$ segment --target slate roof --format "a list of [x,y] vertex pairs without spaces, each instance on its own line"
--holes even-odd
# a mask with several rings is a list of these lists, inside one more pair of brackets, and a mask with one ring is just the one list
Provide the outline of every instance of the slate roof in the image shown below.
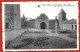
[[62,8],[59,13],[59,14],[64,13],[66,13]]
[[41,13],[43,14],[39,14],[41,15],[37,18],[40,19],[48,19],[48,15],[47,17],[45,13]]
[[77,24],[77,20],[75,19],[70,19],[72,20],[68,20],[63,23],[65,24]]

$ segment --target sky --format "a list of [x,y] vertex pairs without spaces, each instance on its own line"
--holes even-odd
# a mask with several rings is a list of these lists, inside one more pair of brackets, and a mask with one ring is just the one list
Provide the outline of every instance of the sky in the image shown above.
[[[55,16],[59,17],[58,16],[58,15],[61,9],[63,9],[66,13],[67,20],[68,19],[73,19],[71,18],[76,19],[78,18],[78,2],[74,1],[76,2],[28,2],[20,3],[20,8],[21,6],[20,10],[21,9],[20,13],[21,11],[21,18],[23,15],[24,14],[26,18],[36,19],[38,15],[39,17],[41,13],[45,13],[48,17],[50,19],[55,19]],[[59,5],[60,3],[60,7]],[[65,4],[65,5],[64,6],[64,4]]]
[[66,13],[66,18],[70,20],[71,19],[78,19],[78,12],[79,14],[78,9],[78,1],[65,1],[67,2],[63,1],[62,2],[58,1],[52,2],[53,1],[49,2],[5,2],[2,4],[20,4],[20,15],[21,19],[23,15],[24,14],[26,18],[36,19],[38,15],[38,17],[39,17],[41,13],[45,13],[48,17],[50,19],[55,19],[56,15],[57,17],[58,19],[58,15],[61,9],[63,9]]

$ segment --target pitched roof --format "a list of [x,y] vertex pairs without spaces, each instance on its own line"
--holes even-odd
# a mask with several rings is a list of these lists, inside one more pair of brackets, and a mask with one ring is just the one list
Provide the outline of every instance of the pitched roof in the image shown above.
[[39,14],[41,15],[37,18],[40,19],[48,19],[48,15],[47,17],[45,13],[41,13],[43,14]]
[[68,20],[63,23],[65,24],[77,24],[77,23],[76,19],[70,19],[72,20]]
[[64,13],[66,13],[62,8],[59,13],[59,14]]

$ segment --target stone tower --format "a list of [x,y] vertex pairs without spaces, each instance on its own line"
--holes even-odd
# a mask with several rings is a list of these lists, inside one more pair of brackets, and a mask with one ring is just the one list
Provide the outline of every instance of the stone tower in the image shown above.
[[58,13],[59,24],[59,28],[62,29],[63,29],[63,23],[66,19],[66,14],[64,10],[62,8],[59,14]]
[[6,4],[4,5],[5,9],[5,28],[8,29],[20,29],[21,28],[21,24],[20,11],[20,4]]

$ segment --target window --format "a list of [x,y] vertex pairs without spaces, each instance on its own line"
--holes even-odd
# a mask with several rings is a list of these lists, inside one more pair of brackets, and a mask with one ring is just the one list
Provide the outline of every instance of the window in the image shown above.
[[7,18],[6,20],[5,18],[5,27],[6,29],[10,29],[11,27],[11,20]]
[[6,22],[5,27],[7,29],[9,29],[9,24],[10,23]]
[[77,25],[75,25],[75,30],[77,30]]
[[72,31],[73,29],[73,24],[72,26]]

